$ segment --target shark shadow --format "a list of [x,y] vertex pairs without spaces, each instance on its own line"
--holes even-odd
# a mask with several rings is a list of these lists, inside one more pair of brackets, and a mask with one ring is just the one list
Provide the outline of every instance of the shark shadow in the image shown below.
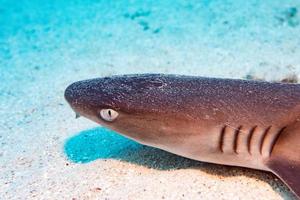
[[83,131],[68,139],[67,140],[64,145],[64,151],[68,158],[70,160],[75,163],[88,163],[100,159],[100,160],[113,159],[132,163],[154,169],[161,170],[170,170],[194,168],[204,171],[211,175],[224,177],[245,176],[267,182],[276,192],[280,194],[283,199],[290,200],[297,198],[290,192],[284,192],[290,190],[284,184],[279,181],[273,181],[277,178],[273,174],[266,172],[244,168],[211,164],[197,161],[181,157],[162,150],[142,145],[124,137],[111,130],[101,127]]

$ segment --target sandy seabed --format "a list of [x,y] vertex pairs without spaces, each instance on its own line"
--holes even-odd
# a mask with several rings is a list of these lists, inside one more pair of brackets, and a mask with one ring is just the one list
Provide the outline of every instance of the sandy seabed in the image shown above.
[[188,160],[159,150],[141,145],[122,137],[83,118],[75,120],[73,113],[63,98],[64,90],[68,84],[78,80],[127,73],[168,73],[217,77],[263,79],[269,81],[276,81],[300,75],[300,1],[291,1],[267,0],[263,1],[221,0],[186,1],[182,0],[148,1],[129,0],[119,1],[58,1],[52,2],[32,1],[28,2],[7,0],[2,0],[0,4],[0,172],[0,199],[195,199],[281,199],[290,200],[295,198],[285,185],[274,176],[268,173],[247,169],[221,166]]

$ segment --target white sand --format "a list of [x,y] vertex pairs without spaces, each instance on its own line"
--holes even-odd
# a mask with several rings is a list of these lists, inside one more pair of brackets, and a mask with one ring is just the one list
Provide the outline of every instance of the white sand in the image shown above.
[[5,0],[0,2],[0,178],[0,199],[173,199],[293,199],[291,192],[274,176],[268,173],[239,168],[227,167],[191,161],[151,148],[139,145],[101,128],[92,129],[98,125],[84,119],[74,120],[74,114],[63,99],[63,92],[67,85],[78,80],[115,74],[157,72],[179,74],[189,74],[206,76],[239,78],[252,77],[272,81],[282,79],[292,75],[300,75],[300,2],[291,0],[239,1],[218,0],[214,1],[163,1],[159,3],[150,1],[84,1],[84,3],[46,3],[39,1],[28,3]]

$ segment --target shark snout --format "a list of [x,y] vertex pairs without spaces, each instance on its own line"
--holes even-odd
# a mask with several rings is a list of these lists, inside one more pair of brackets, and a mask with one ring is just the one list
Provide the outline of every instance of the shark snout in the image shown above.
[[75,82],[68,86],[65,91],[64,96],[66,100],[69,104],[70,106],[73,110],[75,112],[76,118],[80,117],[82,110],[82,108],[84,104],[83,99],[82,90],[80,87],[81,83],[79,82]]
[[105,101],[102,84],[102,79],[93,79],[95,80],[90,80],[80,81],[73,83],[66,88],[64,95],[65,99],[76,114],[76,119],[80,116],[88,116],[92,115],[97,112],[100,107],[105,104],[104,99]]
[[64,95],[65,98],[68,103],[72,106],[72,105],[76,100],[76,96],[78,95],[75,95],[76,89],[76,83],[74,83],[70,85],[66,88]]

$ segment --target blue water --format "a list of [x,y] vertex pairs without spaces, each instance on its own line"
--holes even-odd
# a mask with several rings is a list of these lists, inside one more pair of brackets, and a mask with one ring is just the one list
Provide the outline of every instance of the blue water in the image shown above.
[[[26,83],[28,79],[36,77],[29,74],[39,69],[49,75],[54,75],[65,70],[71,71],[89,67],[98,75],[107,75],[119,73],[144,72],[154,72],[196,74],[208,76],[244,77],[250,73],[256,74],[257,68],[284,68],[288,65],[298,69],[299,21],[299,1],[276,1],[241,1],[222,0],[185,1],[181,0],[175,1],[168,0],[160,2],[148,1],[91,1],[22,1],[0,0],[0,64],[2,76],[8,76],[7,72],[16,74],[8,80],[19,78]],[[84,77],[91,75],[86,73]]]

